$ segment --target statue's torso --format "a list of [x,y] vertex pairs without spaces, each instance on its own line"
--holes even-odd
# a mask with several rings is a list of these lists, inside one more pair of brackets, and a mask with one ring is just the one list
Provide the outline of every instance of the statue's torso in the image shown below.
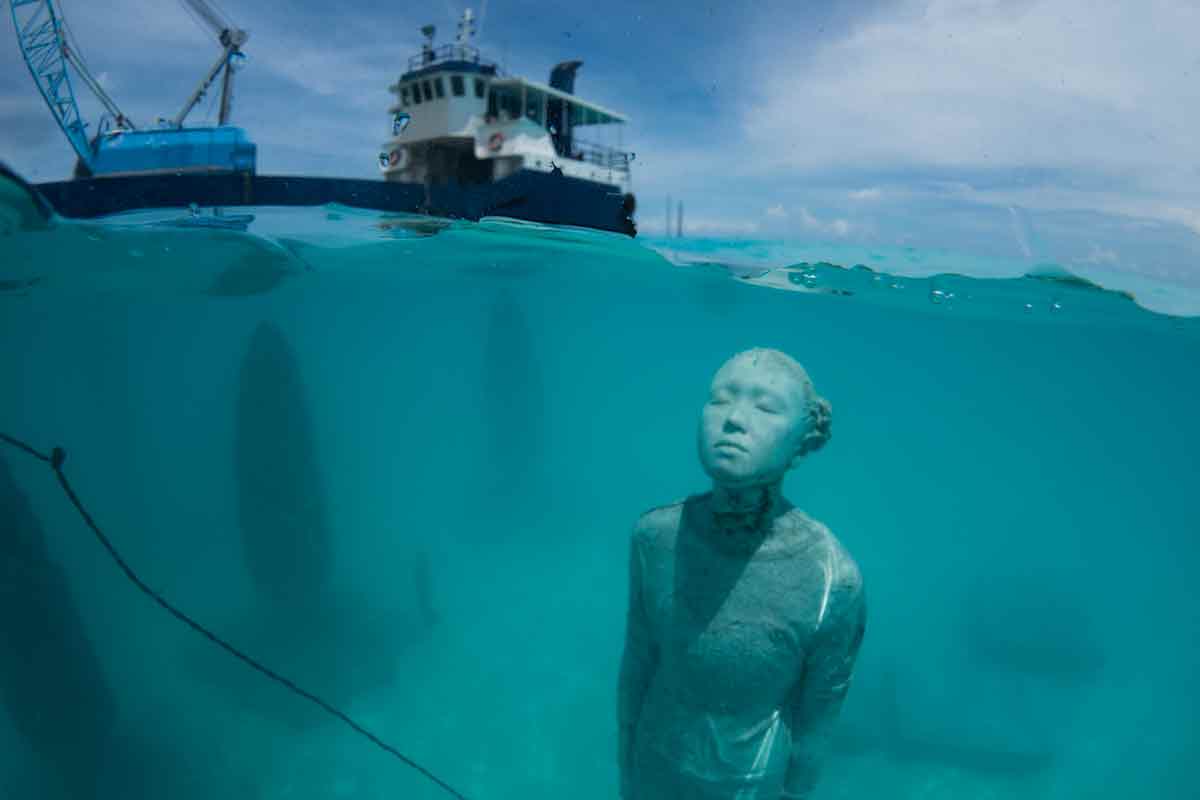
[[794,508],[776,518],[761,545],[747,547],[714,526],[705,495],[656,510],[643,518],[637,534],[637,551],[641,560],[642,598],[648,631],[658,653],[657,664],[638,719],[637,748],[656,762],[676,765],[680,771],[708,780],[761,779],[784,771],[791,737],[788,701],[802,676],[805,653],[820,621],[838,559],[845,553],[825,528]]

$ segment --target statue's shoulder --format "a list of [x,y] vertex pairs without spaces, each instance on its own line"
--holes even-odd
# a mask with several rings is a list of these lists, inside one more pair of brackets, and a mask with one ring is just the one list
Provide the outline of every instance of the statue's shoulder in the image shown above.
[[854,595],[861,592],[863,584],[862,574],[856,561],[844,545],[825,524],[817,520],[798,508],[792,508],[786,515],[789,529],[804,546],[810,559],[814,553],[819,553],[823,561],[831,566],[832,580],[838,590]]
[[653,545],[668,546],[674,542],[680,528],[686,504],[693,498],[684,498],[670,503],[652,508],[640,515],[634,527],[633,537],[644,545]]

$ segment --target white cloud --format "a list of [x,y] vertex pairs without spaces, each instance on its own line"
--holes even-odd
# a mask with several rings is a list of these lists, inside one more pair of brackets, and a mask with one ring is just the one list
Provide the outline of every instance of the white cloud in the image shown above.
[[1087,256],[1077,259],[1075,263],[1088,264],[1117,264],[1120,260],[1119,256],[1115,250],[1105,248],[1093,242],[1090,246],[1090,251]]
[[852,200],[859,201],[871,201],[880,199],[883,195],[883,190],[878,187],[869,187],[849,192],[849,196]]
[[837,218],[827,221],[820,220],[807,209],[802,207],[798,214],[802,228],[807,232],[836,237],[843,238],[849,235],[853,229],[853,225],[847,219]]
[[767,208],[765,213],[769,217],[781,219],[785,218],[789,215],[782,204],[777,204]]
[[[1160,215],[1175,206],[1174,219],[1188,216],[1198,206],[1195,131],[1200,125],[1200,63],[1194,47],[1194,32],[1200,28],[1200,4],[1168,0],[1098,4],[1083,0],[1024,0],[1015,4],[988,0],[908,0],[884,15],[870,19],[844,38],[790,58],[779,47],[754,48],[770,61],[759,66],[761,92],[743,113],[745,147],[759,172],[861,169],[955,172],[1036,169],[1090,178],[1062,187],[1080,207]],[[1038,205],[1028,196],[1009,201]],[[1038,195],[1044,187],[1032,186],[1027,194]]]
[[1160,209],[1158,213],[1153,215],[1183,224],[1199,235],[1200,235],[1200,208],[1192,207],[1188,208],[1184,208],[1173,206],[1168,206]]

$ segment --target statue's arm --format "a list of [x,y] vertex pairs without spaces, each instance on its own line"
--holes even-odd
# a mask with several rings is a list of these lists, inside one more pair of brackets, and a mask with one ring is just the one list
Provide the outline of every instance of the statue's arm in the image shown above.
[[618,761],[621,796],[628,800],[633,797],[631,784],[634,735],[646,691],[657,665],[657,650],[653,642],[643,601],[643,571],[637,531],[631,541],[629,564],[629,597],[624,648],[620,669],[618,692]]
[[782,800],[804,800],[810,797],[817,781],[822,763],[826,757],[831,733],[847,693],[865,630],[866,618],[866,602],[861,577],[852,563],[832,584],[826,611],[805,660],[803,673],[792,695],[792,746]]

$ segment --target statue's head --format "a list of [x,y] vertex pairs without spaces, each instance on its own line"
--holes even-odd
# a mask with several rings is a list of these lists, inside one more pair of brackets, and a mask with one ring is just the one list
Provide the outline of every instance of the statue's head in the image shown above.
[[729,488],[747,488],[775,483],[805,455],[820,448],[830,437],[831,405],[817,394],[808,375],[801,365],[785,353],[771,349],[757,348],[734,355],[718,370],[711,383],[710,394],[701,414],[698,438],[699,456],[705,470],[716,484]]

